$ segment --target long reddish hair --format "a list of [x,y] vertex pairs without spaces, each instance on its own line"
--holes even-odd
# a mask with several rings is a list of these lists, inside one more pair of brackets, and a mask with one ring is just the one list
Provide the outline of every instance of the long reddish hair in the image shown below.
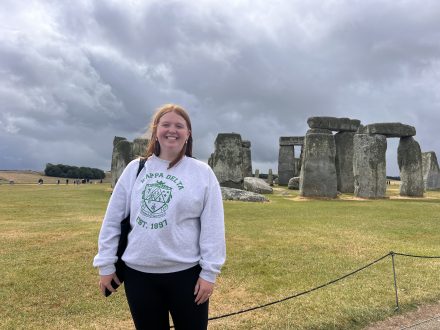
[[192,131],[191,122],[188,114],[184,108],[175,104],[166,104],[157,109],[157,110],[153,117],[150,127],[151,135],[146,154],[147,158],[154,154],[154,155],[159,156],[160,154],[160,145],[156,138],[157,130],[158,125],[161,117],[170,112],[174,112],[183,118],[185,121],[190,134],[184,146],[175,159],[171,161],[168,168],[171,168],[175,165],[181,160],[184,155],[192,157]]

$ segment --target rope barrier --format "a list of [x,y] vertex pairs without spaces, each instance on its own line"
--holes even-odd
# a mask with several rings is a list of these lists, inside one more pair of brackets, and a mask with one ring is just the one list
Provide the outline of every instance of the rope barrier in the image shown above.
[[424,256],[408,254],[395,252],[389,252],[391,253],[395,253],[393,254],[407,257],[419,258],[434,259],[440,259],[440,256]]
[[[397,291],[397,280],[395,268],[394,257],[398,255],[399,256],[418,258],[435,259],[440,259],[440,256],[424,256],[395,252],[391,251],[383,256],[353,271],[338,278],[325,283],[305,291],[300,292],[287,297],[256,306],[234,312],[217,316],[212,317],[208,319],[210,321],[228,317],[252,311],[263,308],[283,302],[291,299],[296,298],[333,284],[353,275],[379,262],[387,257],[391,256],[392,260],[393,273],[394,277],[394,283],[396,299],[396,310],[399,310],[399,305]],[[170,326],[170,328],[174,328],[174,326]]]

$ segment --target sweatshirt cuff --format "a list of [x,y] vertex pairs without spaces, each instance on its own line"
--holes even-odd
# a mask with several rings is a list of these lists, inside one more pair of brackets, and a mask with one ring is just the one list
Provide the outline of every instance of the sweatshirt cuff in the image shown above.
[[203,279],[209,282],[214,283],[215,283],[217,274],[212,272],[207,271],[202,269],[199,276]]
[[111,265],[99,267],[99,275],[110,275],[114,273],[115,273],[116,269],[114,265],[115,264]]

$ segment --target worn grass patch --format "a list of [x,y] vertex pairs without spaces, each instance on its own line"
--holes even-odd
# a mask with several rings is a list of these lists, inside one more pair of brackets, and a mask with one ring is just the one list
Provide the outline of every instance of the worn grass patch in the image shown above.
[[[425,198],[410,199],[392,198],[398,195],[398,188],[392,186],[387,193],[390,198],[382,200],[355,200],[348,194],[334,200],[308,200],[300,203],[297,192],[278,187],[268,203],[225,202],[227,249],[228,256],[210,305],[210,316],[217,316],[280,299],[310,289],[346,274],[392,251],[423,255],[440,255],[440,192],[428,192]],[[97,248],[97,237],[109,196],[109,185],[0,185],[0,265],[2,280],[0,284],[0,329],[122,329],[133,328],[123,289],[109,298],[102,298],[97,287],[97,273],[91,264]],[[391,258],[386,259],[353,276],[304,296],[262,309],[210,322],[210,329],[360,329],[368,324],[393,314],[395,303]],[[440,300],[439,278],[440,260],[415,259],[396,256],[396,265],[400,304],[403,311],[414,309],[416,305]]]

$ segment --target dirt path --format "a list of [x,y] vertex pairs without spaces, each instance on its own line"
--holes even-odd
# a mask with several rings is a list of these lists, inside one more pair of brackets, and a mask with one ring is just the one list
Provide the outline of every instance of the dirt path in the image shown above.
[[367,327],[363,330],[384,330],[407,329],[440,329],[440,301],[435,304],[420,306],[415,310],[407,313],[402,314],[398,314],[380,322],[378,322]]

